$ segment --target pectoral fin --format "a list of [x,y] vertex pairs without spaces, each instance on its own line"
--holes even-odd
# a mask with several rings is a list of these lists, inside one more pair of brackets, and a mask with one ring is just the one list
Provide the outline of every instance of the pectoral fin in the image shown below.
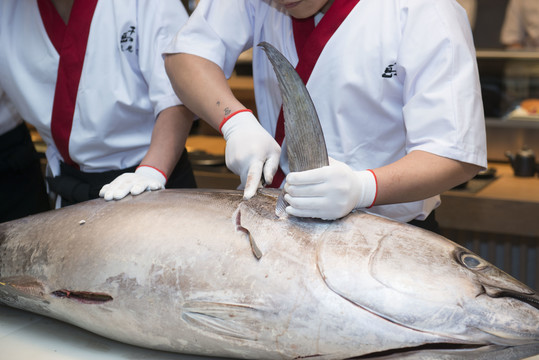
[[182,315],[183,320],[202,331],[217,335],[247,340],[256,340],[264,323],[263,318],[263,311],[248,306],[224,303],[206,302],[189,302],[184,305]]
[[45,288],[42,282],[35,278],[30,276],[14,276],[8,277],[0,278],[0,290],[9,294],[16,295],[22,295],[36,297],[43,297],[45,292]]

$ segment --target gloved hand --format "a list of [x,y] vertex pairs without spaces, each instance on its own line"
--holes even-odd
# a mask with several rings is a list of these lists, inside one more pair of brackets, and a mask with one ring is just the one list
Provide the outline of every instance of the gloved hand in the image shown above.
[[330,158],[330,165],[320,168],[306,171],[289,173],[286,178],[286,183],[284,187],[284,200],[290,205],[285,208],[288,214],[301,217],[310,217],[331,220],[343,217],[356,208],[365,208],[373,205],[377,195],[377,182],[374,174],[371,170],[355,171],[346,164]]
[[164,188],[167,180],[166,176],[159,170],[147,165],[142,165],[138,167],[134,173],[125,173],[119,176],[109,184],[103,186],[99,194],[100,197],[104,197],[105,200],[118,200],[123,198],[130,193],[133,195],[137,195],[145,191],[158,190]]
[[237,112],[224,120],[221,126],[221,131],[226,141],[225,158],[226,164],[229,169],[241,178],[241,184],[239,188],[244,188],[244,199],[250,199],[256,192],[257,188],[261,186],[262,172],[264,175],[264,181],[269,184],[271,183],[279,165],[280,154],[281,150],[280,147],[273,137],[261,126],[256,118],[250,110],[245,109]]

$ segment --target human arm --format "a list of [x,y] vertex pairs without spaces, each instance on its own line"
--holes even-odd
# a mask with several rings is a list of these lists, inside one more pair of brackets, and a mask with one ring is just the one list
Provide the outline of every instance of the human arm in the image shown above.
[[423,151],[413,151],[394,163],[374,170],[378,179],[378,195],[376,205],[415,201],[425,199],[429,197],[437,195],[471,179],[481,170],[480,166],[451,159]]
[[[328,196],[319,193],[318,204],[309,206],[320,210],[305,212],[302,216],[337,218],[345,215],[354,208],[370,207],[374,199],[375,205],[392,205],[376,208],[371,211],[407,221],[429,212],[435,204],[427,199],[469,179],[480,169],[486,167],[486,144],[483,113],[478,75],[471,33],[463,12],[454,2],[447,1],[433,2],[422,0],[406,5],[409,11],[403,21],[404,35],[399,44],[399,56],[396,60],[396,77],[388,78],[395,86],[392,98],[389,86],[383,96],[395,110],[393,117],[379,114],[375,95],[362,103],[365,112],[349,110],[348,126],[339,132],[339,139],[348,146],[347,151],[342,151],[339,142],[335,141],[328,148],[329,153],[345,161],[356,170],[372,169],[376,176],[366,172],[355,172],[347,166],[315,170],[329,173],[319,182],[326,184],[327,195],[340,191],[337,195]],[[435,29],[434,24],[443,22],[451,26],[448,32],[446,27],[438,31],[424,32],[429,28]],[[290,186],[296,182],[296,174],[289,174],[285,191],[291,192]],[[331,122],[337,114],[327,113],[320,120]],[[403,126],[397,131],[390,130],[401,120]],[[423,46],[417,47],[416,39],[423,36]],[[303,206],[292,199],[293,208]],[[340,198],[341,204],[336,204],[332,198]],[[354,103],[350,101],[349,108],[354,109]],[[298,173],[299,177],[308,176]],[[311,191],[305,188],[304,193]],[[301,195],[295,192],[294,197]]]
[[[245,188],[244,197],[248,199],[254,195],[258,187],[263,173],[266,182],[271,183],[278,166],[280,154],[280,147],[270,134],[266,132],[251,113],[241,110],[247,110],[236,98],[232,92],[221,68],[213,62],[198,56],[182,53],[165,55],[165,67],[174,89],[183,102],[199,116],[216,129],[222,131],[226,141],[225,155],[227,167],[241,178],[241,186]],[[228,120],[220,128],[224,119]]]
[[182,53],[168,54],[165,57],[165,67],[174,89],[179,98],[196,114],[218,131],[221,123],[224,117],[232,113],[245,108],[235,97],[230,88],[222,69],[216,64],[204,58],[194,55]]
[[505,46],[507,50],[519,50],[523,49],[523,45],[525,34],[525,26],[522,11],[523,7],[519,0],[510,0],[507,6],[504,19],[500,33],[500,42]]
[[[135,195],[147,190],[156,190],[164,187],[168,177],[174,169],[185,147],[185,143],[194,118],[192,112],[183,106],[173,91],[166,73],[161,52],[170,42],[179,29],[184,25],[188,18],[188,14],[180,2],[172,0],[165,0],[157,2],[149,0],[137,1],[137,13],[147,15],[139,17],[136,28],[137,40],[137,68],[140,72],[126,75],[126,81],[130,81],[129,76],[139,76],[136,80],[144,83],[144,89],[147,93],[133,99],[135,103],[143,103],[147,101],[151,104],[155,120],[153,124],[150,142],[147,152],[135,172],[122,175],[101,190],[100,195],[107,200],[119,199],[130,193]],[[152,121],[149,114],[145,117],[148,122]]]
[[170,107],[162,111],[158,117],[152,135],[150,146],[140,165],[149,165],[157,168],[164,172],[168,178],[174,169],[185,147],[185,144],[193,122],[194,116],[191,111],[184,106],[180,105],[178,106]]
[[469,180],[482,168],[479,166],[443,157],[424,151],[413,151],[391,164],[371,170],[375,175],[367,171],[355,171],[342,162],[330,161],[330,165],[322,168],[301,172],[291,173],[287,176],[285,187],[285,199],[289,205],[286,210],[290,215],[328,219],[335,219],[346,215],[355,209],[379,205],[417,201],[431,197]]
[[121,199],[130,193],[136,195],[149,190],[158,190],[164,187],[167,179],[174,169],[185,147],[185,143],[191,127],[192,126],[193,116],[192,112],[182,105],[167,108],[160,112],[158,116],[152,133],[150,146],[146,154],[135,172],[122,174],[109,184],[105,185],[101,190],[99,195],[107,200],[117,200]]

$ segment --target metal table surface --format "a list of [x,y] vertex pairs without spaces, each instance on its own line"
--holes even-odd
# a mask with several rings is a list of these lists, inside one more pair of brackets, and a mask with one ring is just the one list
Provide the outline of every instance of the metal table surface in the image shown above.
[[[0,359],[17,359],[24,360],[28,359],[51,360],[181,360],[227,360],[223,358],[213,358],[156,351],[126,344],[105,338],[69,324],[35,314],[4,306],[0,304]],[[539,355],[526,358],[526,360],[539,360]],[[420,354],[416,357],[405,357],[411,360],[424,358]]]
[[150,359],[155,360],[214,360],[215,358],[170,353],[152,350],[129,345],[105,338],[69,324],[28,312],[0,305],[0,359],[11,359],[68,360],[117,360],[121,359],[138,360]]

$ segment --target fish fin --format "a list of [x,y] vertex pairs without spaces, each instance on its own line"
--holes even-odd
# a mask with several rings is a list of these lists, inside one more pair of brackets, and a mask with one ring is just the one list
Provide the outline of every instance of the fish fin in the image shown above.
[[227,336],[232,338],[255,341],[263,326],[263,311],[249,306],[243,305],[225,303],[207,302],[189,302],[184,305],[182,309],[182,319],[192,326],[200,330],[213,335]]
[[288,216],[287,215],[286,210],[285,210],[288,205],[288,204],[284,198],[284,192],[285,191],[281,192],[277,200],[275,212],[276,216],[280,218]]
[[39,297],[43,297],[45,293],[45,287],[43,283],[36,278],[29,276],[24,275],[20,276],[5,277],[0,278],[0,290],[6,291],[6,288],[8,293],[17,293],[22,294],[28,296]]
[[313,102],[303,81],[290,63],[277,49],[267,42],[262,42],[258,45],[263,49],[272,65],[277,78],[283,101],[283,110],[286,139],[286,146],[290,171],[303,171],[318,168],[329,165],[327,149],[321,125]]

